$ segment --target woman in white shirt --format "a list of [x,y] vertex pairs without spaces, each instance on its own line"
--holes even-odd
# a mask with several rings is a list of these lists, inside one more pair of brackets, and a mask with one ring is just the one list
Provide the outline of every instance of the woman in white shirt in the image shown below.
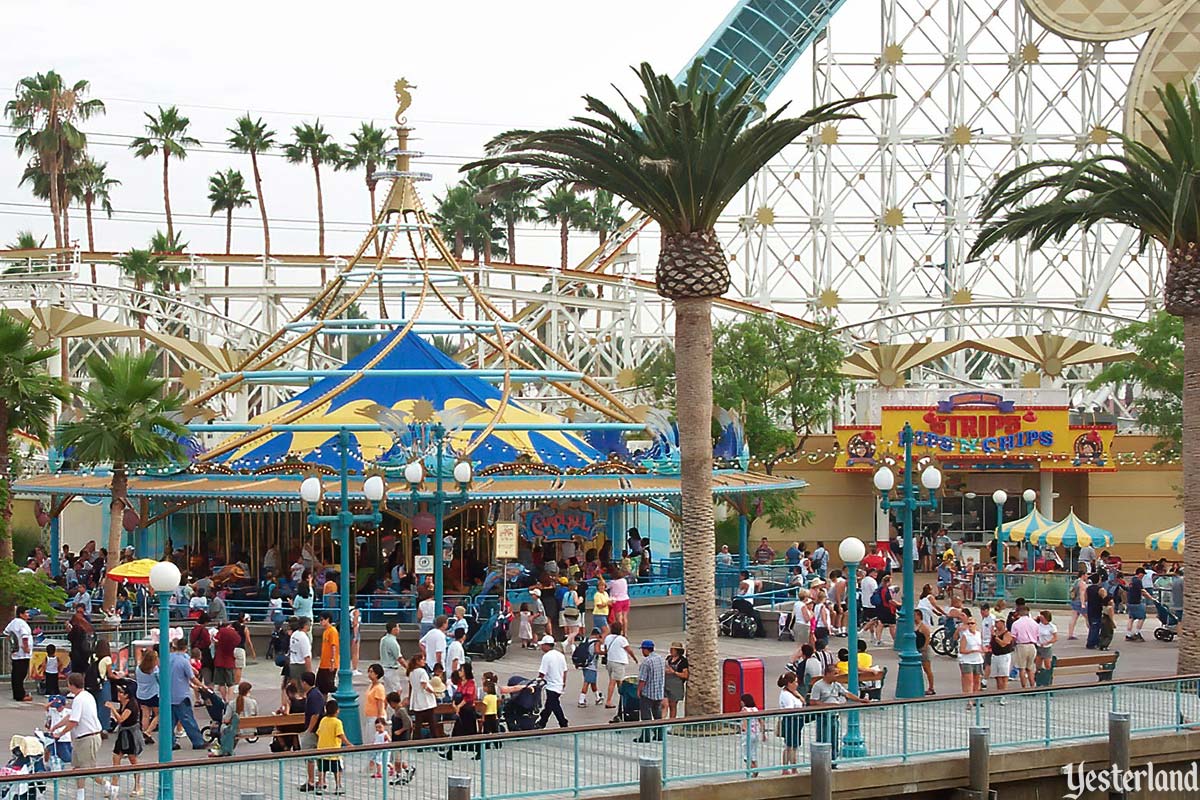
[[[786,765],[795,765],[799,763],[798,755],[801,742],[803,723],[800,714],[788,714],[781,719],[781,726],[784,743],[782,762]],[[780,689],[778,705],[782,712],[803,708],[805,704],[799,689],[799,680],[795,672],[788,671],[782,674],[776,683]],[[784,769],[782,775],[799,773],[797,769]]]
[[418,611],[419,635],[422,636],[432,628],[436,619],[436,604],[433,596],[427,596],[418,603]]
[[438,703],[437,695],[432,687],[430,675],[426,668],[426,658],[421,652],[410,658],[407,672],[409,687],[409,707],[413,717],[413,738],[419,738],[422,727],[427,727],[430,733],[430,738],[437,738],[441,736],[435,717],[434,711]]
[[932,629],[937,627],[939,618],[945,615],[945,611],[936,603],[935,595],[933,587],[927,583],[922,587],[917,605],[917,610],[923,618],[926,625]]
[[[984,657],[982,636],[978,628],[977,620],[970,616],[970,612],[964,609],[965,621],[958,629],[959,648],[958,661],[960,668],[962,693],[969,695],[976,694],[980,692]],[[967,707],[972,707],[973,703],[969,702]]]

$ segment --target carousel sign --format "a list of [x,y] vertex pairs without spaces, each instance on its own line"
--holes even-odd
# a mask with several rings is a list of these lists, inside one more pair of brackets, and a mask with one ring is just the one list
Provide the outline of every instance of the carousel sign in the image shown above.
[[546,541],[566,541],[576,538],[590,540],[596,537],[598,520],[594,512],[583,506],[561,506],[557,504],[547,504],[523,513],[521,531],[524,538],[529,541],[540,539]]

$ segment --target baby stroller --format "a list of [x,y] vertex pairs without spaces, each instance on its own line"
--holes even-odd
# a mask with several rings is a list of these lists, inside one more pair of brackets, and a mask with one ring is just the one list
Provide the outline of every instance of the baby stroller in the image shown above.
[[205,741],[210,743],[219,740],[221,724],[227,704],[216,692],[206,687],[198,690],[201,703],[207,710],[210,720],[209,724],[204,727],[201,732]]
[[1158,641],[1169,642],[1173,641],[1177,634],[1177,627],[1181,621],[1180,616],[1174,613],[1163,603],[1156,598],[1150,597],[1151,601],[1155,606],[1161,626],[1154,631],[1154,636]]
[[[13,735],[10,741],[10,749],[13,756],[6,767],[0,768],[0,775],[32,775],[49,772],[44,757],[46,749],[38,736]],[[27,782],[9,783],[0,784],[0,800],[36,800],[46,789],[45,780],[32,780]]]
[[[488,662],[501,658],[506,654],[508,646],[508,629],[504,616],[498,608],[479,624],[474,623],[468,628],[469,634],[465,648],[467,653],[479,656]],[[478,619],[482,619],[482,613],[477,611]]]
[[500,713],[507,732],[533,730],[542,705],[542,689],[544,682],[537,679],[528,679],[514,674],[508,680],[506,686],[511,687],[522,686],[521,691],[504,695],[505,700]]
[[635,675],[625,678],[618,686],[619,699],[617,712],[611,722],[635,722],[640,720],[640,699],[638,695],[638,679]]
[[794,630],[795,616],[791,610],[780,610],[778,617],[777,641],[782,641],[786,640],[795,642],[795,637]]
[[739,597],[733,599],[731,609],[722,614],[719,620],[720,631],[722,635],[739,638],[755,638],[762,634],[761,619],[757,611],[749,600]]

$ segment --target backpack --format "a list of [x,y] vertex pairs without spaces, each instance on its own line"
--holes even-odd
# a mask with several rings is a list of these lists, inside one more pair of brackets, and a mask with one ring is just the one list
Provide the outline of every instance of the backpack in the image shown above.
[[586,666],[592,658],[592,646],[593,642],[590,640],[585,640],[576,646],[572,653],[571,659],[574,666],[578,668],[582,668]]
[[884,587],[880,586],[873,594],[871,598],[873,606],[878,609],[884,608]]
[[270,652],[274,653],[274,659],[276,666],[283,667],[287,664],[289,655],[289,643],[288,638],[285,633],[286,629],[283,627],[278,627],[272,635],[268,648]]

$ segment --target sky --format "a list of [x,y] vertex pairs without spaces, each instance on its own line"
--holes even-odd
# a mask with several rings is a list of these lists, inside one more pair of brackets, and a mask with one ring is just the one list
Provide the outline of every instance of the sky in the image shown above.
[[[413,147],[429,154],[416,168],[435,173],[422,192],[430,206],[463,161],[479,155],[486,140],[508,128],[553,126],[580,110],[584,91],[613,97],[610,82],[630,89],[636,80],[627,67],[647,59],[662,72],[677,73],[730,10],[733,0],[633,0],[416,3],[409,2],[265,3],[213,0],[196,7],[160,2],[97,3],[53,0],[50,14],[46,2],[5,1],[6,46],[0,49],[0,97],[7,99],[20,77],[54,68],[69,81],[88,79],[94,96],[105,101],[108,114],[85,124],[93,157],[109,162],[109,174],[123,182],[113,191],[114,219],[96,219],[96,249],[138,247],[164,224],[160,160],[137,160],[128,148],[129,139],[142,133],[145,112],[176,103],[204,146],[171,166],[171,196],[175,222],[193,252],[223,252],[224,220],[208,216],[207,177],[230,166],[241,170],[253,190],[248,156],[227,151],[226,129],[240,112],[262,117],[286,141],[294,125],[317,118],[344,144],[362,120],[390,126],[395,107],[392,83],[401,76],[417,86],[408,118],[415,129]],[[311,170],[276,156],[262,159],[265,198],[272,223],[272,250],[316,253],[316,202]],[[328,253],[351,251],[361,238],[369,216],[363,172],[327,174],[323,175]],[[25,162],[11,150],[13,133],[0,130],[0,244],[11,243],[20,229],[51,234],[48,209],[17,184]],[[235,215],[233,252],[256,252],[262,241],[257,209],[251,206]],[[557,252],[557,232],[544,226],[522,237],[537,260],[550,261]],[[70,234],[86,243],[81,210],[73,215]],[[776,97],[787,98],[788,86],[805,86],[807,74],[790,76]],[[572,250],[572,258],[585,256],[590,240]]]

